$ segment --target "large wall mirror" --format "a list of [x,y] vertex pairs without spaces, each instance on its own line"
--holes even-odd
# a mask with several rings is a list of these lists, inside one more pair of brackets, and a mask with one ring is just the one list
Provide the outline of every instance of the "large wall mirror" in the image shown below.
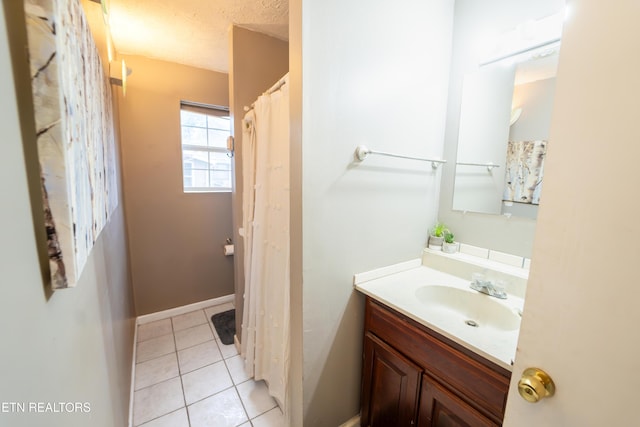
[[[528,40],[512,43],[470,72],[465,74],[463,81],[452,210],[459,211],[536,218],[538,207],[541,202],[544,173],[544,162],[548,145],[560,40],[559,31],[539,35],[535,34]],[[561,15],[546,18],[530,25],[529,32],[543,31],[554,23],[563,20]],[[505,38],[514,36],[508,33]]]
[[[536,216],[539,205],[545,203],[544,178],[545,168],[544,161],[538,168],[538,178],[533,174],[519,180],[508,177],[507,172],[514,173],[526,164],[518,159],[536,159],[536,154],[525,153],[547,149],[547,156],[553,156],[555,142],[549,133],[555,83],[555,70],[562,54],[561,40],[566,0],[455,0],[455,6],[447,118],[445,135],[444,156],[448,161],[442,172],[439,220],[447,224],[460,242],[531,258],[536,225]],[[540,182],[533,191],[521,191],[531,185]],[[509,197],[519,199],[503,201]]]

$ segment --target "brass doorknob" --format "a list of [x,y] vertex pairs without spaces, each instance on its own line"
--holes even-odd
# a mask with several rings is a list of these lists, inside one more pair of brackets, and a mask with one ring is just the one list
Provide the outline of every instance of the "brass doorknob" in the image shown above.
[[544,397],[550,397],[554,395],[555,391],[555,384],[548,374],[539,368],[528,368],[523,373],[518,385],[519,394],[527,401],[534,404]]

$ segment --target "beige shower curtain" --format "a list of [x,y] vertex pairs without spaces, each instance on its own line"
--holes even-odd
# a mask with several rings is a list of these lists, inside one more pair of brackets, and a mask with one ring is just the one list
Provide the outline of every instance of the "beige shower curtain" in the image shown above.
[[286,400],[289,360],[289,149],[289,99],[288,76],[284,76],[284,86],[272,93],[266,93],[258,98],[253,109],[245,115],[243,129],[243,225],[245,232],[245,256],[244,260],[245,286],[241,350],[247,372],[257,380],[265,380],[271,394],[283,408]]

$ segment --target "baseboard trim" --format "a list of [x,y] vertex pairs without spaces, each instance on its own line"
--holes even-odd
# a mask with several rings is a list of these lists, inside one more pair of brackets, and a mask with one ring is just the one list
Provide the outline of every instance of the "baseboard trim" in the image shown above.
[[238,352],[238,354],[241,354],[241,344],[238,338],[238,336],[234,334],[234,344]]
[[191,304],[173,308],[158,312],[148,314],[137,317],[136,324],[139,325],[168,318],[179,315],[188,313],[192,311],[226,303],[234,302],[235,298],[234,294],[229,295],[198,302]]
[[360,415],[358,414],[341,425],[340,427],[360,427]]
[[[135,386],[136,359],[137,341],[137,326],[159,320],[168,318],[200,309],[223,304],[235,301],[235,296],[232,294],[195,303],[137,317],[135,323],[133,342],[132,362],[131,381],[130,389],[129,412],[128,426],[133,427],[133,410]],[[236,335],[234,338],[235,345],[239,350],[239,342]]]

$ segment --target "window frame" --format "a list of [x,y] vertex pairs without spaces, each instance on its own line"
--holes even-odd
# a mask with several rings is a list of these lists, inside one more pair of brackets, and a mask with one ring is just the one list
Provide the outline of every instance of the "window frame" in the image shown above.
[[[211,167],[216,161],[208,155],[208,162],[209,167],[205,169],[196,167],[191,159],[185,159],[185,151],[194,151],[206,153],[225,153],[230,159],[232,158],[231,151],[226,147],[215,147],[208,144],[210,130],[225,131],[224,129],[214,128],[210,128],[208,124],[208,119],[205,127],[189,125],[184,125],[181,116],[180,121],[180,138],[182,178],[182,183],[183,193],[187,194],[192,193],[227,193],[233,191],[233,172],[234,168],[233,161],[229,161],[229,169],[217,169]],[[185,187],[185,162],[189,162],[191,165],[189,177],[193,183],[193,171],[206,171],[209,184],[211,184],[211,174],[218,171],[230,173],[230,186],[220,187],[209,186],[201,187]],[[183,110],[208,116],[228,118],[229,122],[228,136],[231,136],[231,130],[232,123],[228,107],[195,103],[184,101],[180,101],[180,115]],[[207,146],[200,145],[186,144],[183,141],[183,131],[184,127],[204,129],[207,136]]]

